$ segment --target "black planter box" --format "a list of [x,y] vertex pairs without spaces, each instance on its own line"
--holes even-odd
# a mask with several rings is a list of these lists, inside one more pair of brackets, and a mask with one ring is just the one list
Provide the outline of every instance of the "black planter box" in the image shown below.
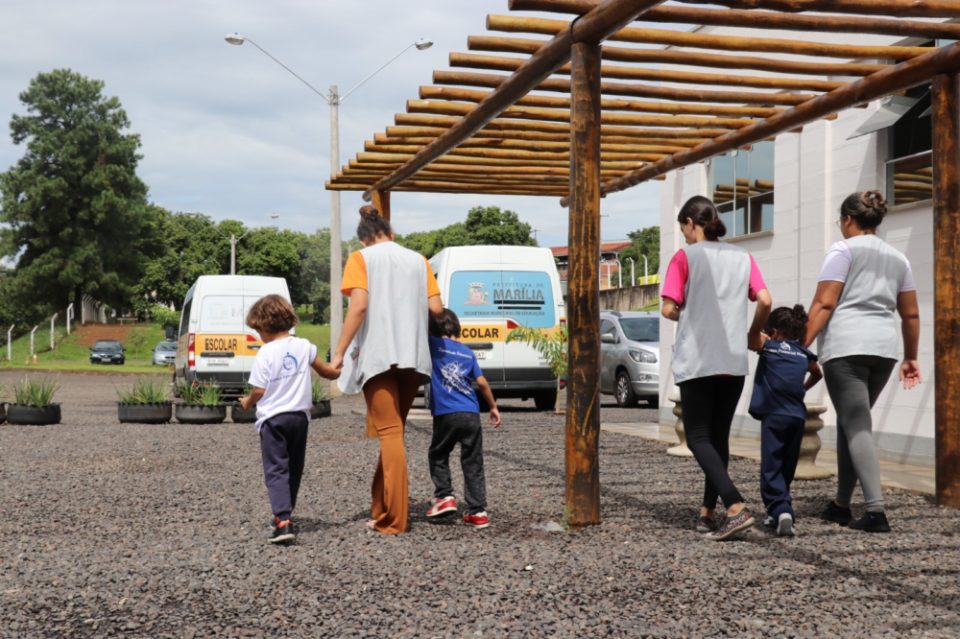
[[331,403],[328,399],[314,402],[311,411],[311,419],[317,419],[331,416],[332,411],[331,407]]
[[254,423],[256,420],[256,407],[248,410],[244,409],[238,404],[233,404],[231,407],[231,420],[235,423]]
[[225,420],[227,409],[226,405],[215,405],[177,404],[175,407],[175,415],[178,422],[189,424],[207,424],[220,423]]
[[161,403],[143,404],[118,403],[118,420],[122,423],[162,424],[170,422],[172,418],[172,402],[159,402]]
[[17,404],[7,404],[6,416],[7,420],[10,424],[23,425],[45,425],[58,424],[61,420],[61,411],[59,403],[41,407]]

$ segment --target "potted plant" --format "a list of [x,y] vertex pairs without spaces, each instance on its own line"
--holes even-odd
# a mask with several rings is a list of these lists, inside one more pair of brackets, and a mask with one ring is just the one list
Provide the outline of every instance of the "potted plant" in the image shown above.
[[317,419],[330,416],[332,412],[331,403],[326,391],[320,379],[315,377],[312,382],[312,399],[313,405],[311,411],[311,419]]
[[195,382],[191,384],[184,384],[179,387],[179,392],[182,402],[175,405],[175,415],[178,422],[193,424],[207,424],[224,422],[226,415],[226,407],[221,401],[221,389],[216,383],[208,382]]
[[12,424],[29,425],[43,425],[56,424],[61,421],[61,412],[60,405],[52,402],[53,398],[59,387],[57,383],[47,378],[33,379],[25,378],[13,387],[14,402],[8,405],[6,412],[7,421]]
[[[248,410],[241,407],[239,402],[233,402],[230,409],[231,415],[231,420],[235,423],[252,423],[256,421],[256,408],[255,406]],[[244,396],[250,393],[250,386],[247,384],[244,388]]]
[[6,418],[6,414],[5,405],[3,402],[5,395],[4,387],[0,386],[0,425],[4,422]]
[[138,379],[129,390],[117,390],[118,402],[118,420],[122,423],[133,423],[156,424],[168,423],[172,416],[172,405],[167,396],[167,388],[165,383],[143,379]]
[[556,412],[564,412],[566,407],[562,408],[557,404],[561,389],[565,386],[565,378],[567,373],[568,359],[567,351],[568,345],[568,335],[565,325],[552,332],[528,327],[522,327],[511,330],[506,337],[506,342],[517,341],[525,342],[541,355],[546,361],[552,372],[557,378],[557,389],[550,391],[542,391],[534,396],[535,403],[537,410],[548,410],[556,408]]

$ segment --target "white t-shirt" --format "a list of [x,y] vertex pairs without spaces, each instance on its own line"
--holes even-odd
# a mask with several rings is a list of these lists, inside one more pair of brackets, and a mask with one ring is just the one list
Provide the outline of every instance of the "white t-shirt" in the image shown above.
[[252,387],[264,389],[264,394],[257,404],[257,417],[256,426],[258,434],[264,421],[280,413],[304,411],[308,419],[312,406],[311,383],[311,365],[317,355],[317,347],[305,339],[292,336],[264,344],[258,352],[248,381]]

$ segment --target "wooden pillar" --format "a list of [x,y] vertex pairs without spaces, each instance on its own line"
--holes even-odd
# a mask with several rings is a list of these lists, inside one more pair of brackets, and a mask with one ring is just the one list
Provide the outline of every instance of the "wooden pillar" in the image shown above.
[[935,76],[932,88],[933,145],[934,226],[935,348],[935,426],[936,500],[939,505],[960,508],[960,75],[954,73]]
[[575,43],[572,48],[571,95],[571,118],[568,299],[567,303],[569,342],[566,430],[566,514],[569,525],[600,524],[600,498],[598,442],[600,428],[599,403],[600,338],[599,334],[600,172],[601,109],[600,104],[600,46],[595,44]]
[[371,204],[379,211],[381,216],[389,222],[391,218],[390,203],[390,191],[388,190],[383,191],[377,190],[372,193],[372,199]]

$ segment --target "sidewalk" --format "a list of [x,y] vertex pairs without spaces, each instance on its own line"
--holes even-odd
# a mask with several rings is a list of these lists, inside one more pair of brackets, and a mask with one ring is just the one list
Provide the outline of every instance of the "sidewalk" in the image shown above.
[[[898,463],[880,458],[881,476],[883,486],[931,495],[935,493],[935,476],[933,467]],[[673,446],[679,442],[672,425],[652,423],[619,423],[607,424],[601,423],[601,430],[644,438],[650,440],[660,441]],[[730,437],[731,455],[760,461],[760,443],[758,439],[738,437]],[[823,448],[817,456],[817,467],[836,472],[836,454],[834,450]]]

